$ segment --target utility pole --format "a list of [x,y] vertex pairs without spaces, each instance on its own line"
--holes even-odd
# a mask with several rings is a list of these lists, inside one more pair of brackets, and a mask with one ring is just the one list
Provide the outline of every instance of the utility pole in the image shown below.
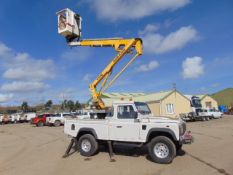
[[176,90],[176,83],[174,83],[172,84],[173,90],[177,91]]

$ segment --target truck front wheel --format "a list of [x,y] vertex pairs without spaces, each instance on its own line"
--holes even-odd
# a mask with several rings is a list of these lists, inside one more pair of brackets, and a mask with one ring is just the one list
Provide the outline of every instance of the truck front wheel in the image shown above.
[[84,156],[89,157],[93,155],[97,152],[98,148],[98,144],[95,138],[90,134],[85,134],[79,138],[78,145],[79,150],[81,155]]
[[175,145],[171,139],[165,136],[157,136],[150,141],[148,145],[148,151],[150,156],[152,160],[153,161],[157,163],[166,164],[171,163],[174,158],[176,154],[176,149]]
[[37,126],[40,127],[44,126],[44,124],[41,120],[40,122],[38,122]]

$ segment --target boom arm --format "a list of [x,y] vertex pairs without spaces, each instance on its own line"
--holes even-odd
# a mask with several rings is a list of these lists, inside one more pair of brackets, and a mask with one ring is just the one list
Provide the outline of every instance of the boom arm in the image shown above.
[[[142,46],[142,40],[138,38],[128,39],[123,39],[119,38],[121,39],[105,39],[87,40],[83,40],[76,42],[70,42],[69,45],[72,46],[81,46],[102,47],[114,47],[117,52],[118,50],[118,55],[112,60],[102,72],[90,85],[90,89],[92,93],[92,96],[93,100],[96,104],[97,108],[104,109],[105,105],[101,98],[102,94],[102,92],[106,91],[123,72],[136,58],[138,56],[142,55],[143,51]],[[132,52],[134,49],[136,52],[135,56],[127,63],[124,67],[112,80],[107,86],[106,83],[110,76],[115,65],[127,54]],[[103,82],[101,86],[100,91],[97,90],[97,87],[102,80],[103,80]]]

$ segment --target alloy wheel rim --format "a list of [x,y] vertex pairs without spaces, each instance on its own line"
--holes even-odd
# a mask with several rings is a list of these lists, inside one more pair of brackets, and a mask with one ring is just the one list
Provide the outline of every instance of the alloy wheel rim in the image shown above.
[[155,144],[155,145],[153,149],[155,155],[160,158],[164,158],[168,157],[169,153],[169,150],[166,144],[162,143],[159,143]]
[[81,144],[81,147],[84,152],[89,152],[91,149],[91,144],[89,140],[85,139],[84,139]]

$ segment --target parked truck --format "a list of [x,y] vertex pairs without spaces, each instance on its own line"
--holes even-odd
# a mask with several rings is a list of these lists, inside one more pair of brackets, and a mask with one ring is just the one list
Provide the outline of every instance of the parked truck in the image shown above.
[[77,147],[81,155],[89,157],[94,155],[98,150],[100,144],[108,143],[110,154],[112,154],[112,146],[119,144],[124,146],[131,145],[141,148],[146,145],[152,161],[159,163],[170,163],[176,155],[177,151],[181,149],[183,144],[191,143],[193,139],[190,133],[186,131],[186,123],[180,119],[174,119],[162,117],[154,117],[146,103],[129,101],[121,101],[117,102],[114,102],[112,109],[104,119],[82,119],[82,120],[75,118],[66,119],[65,122],[64,132],[73,138],[77,144]]
[[41,127],[46,125],[46,118],[49,117],[53,117],[54,115],[55,114],[51,114],[47,113],[49,114],[42,114],[38,115],[34,118],[32,118],[31,123],[32,124],[38,126],[36,127]]
[[188,121],[194,121],[199,120],[206,121],[210,120],[211,117],[207,110],[202,107],[201,100],[199,97],[190,95],[185,95],[190,101],[191,112],[187,113],[184,113],[180,114],[180,116],[183,120]]
[[[106,91],[130,65],[137,57],[142,55],[143,53],[142,39],[138,38],[129,38],[131,39],[119,38],[91,39],[81,39],[82,33],[81,25],[82,19],[80,15],[75,13],[69,9],[63,9],[57,13],[58,17],[58,33],[66,38],[66,40],[69,46],[112,47],[117,51],[117,54],[90,85],[90,90],[92,95],[90,108],[96,109],[96,115],[90,112],[90,117],[81,119],[77,118],[69,118],[65,120],[64,131],[66,134],[72,137],[71,142],[66,151],[65,156],[69,155],[70,150],[75,143],[82,156],[93,156],[98,150],[99,144],[106,143],[108,144],[109,152],[111,158],[113,153],[112,148],[113,144],[130,144],[139,147],[146,145],[152,160],[159,163],[170,163],[176,155],[177,150],[181,149],[183,143],[192,143],[192,137],[190,132],[186,132],[186,125],[184,121],[179,119],[171,119],[163,117],[153,117],[147,104],[138,102],[127,101],[114,102],[113,107],[109,110],[102,99],[102,93]],[[132,54],[134,55],[126,65],[110,81],[110,78],[116,65],[128,54]]]
[[54,126],[56,127],[60,126],[64,124],[65,118],[70,117],[72,117],[72,114],[70,113],[59,113],[57,114],[53,114],[55,115],[46,118],[46,125],[50,126]]

